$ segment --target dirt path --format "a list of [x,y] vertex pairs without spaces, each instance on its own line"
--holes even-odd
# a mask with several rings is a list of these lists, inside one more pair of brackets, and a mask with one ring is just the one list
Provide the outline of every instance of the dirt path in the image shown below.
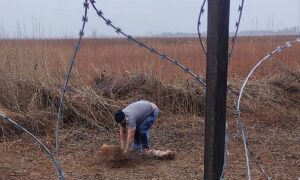
[[[169,149],[176,152],[176,159],[167,161],[137,158],[121,164],[114,164],[108,163],[97,153],[100,145],[104,143],[111,144],[117,144],[117,130],[92,130],[88,128],[76,126],[65,128],[62,132],[62,154],[61,159],[66,175],[67,179],[180,179],[203,179],[204,128],[204,119],[194,118],[177,118],[176,121],[168,120],[156,124],[152,132],[152,142],[155,147],[161,149]],[[298,119],[292,120],[287,123],[280,122],[276,123],[258,119],[252,119],[246,122],[249,139],[253,151],[257,153],[258,160],[272,178],[277,179],[297,179],[300,175],[300,123]],[[0,144],[0,178],[5,180],[22,179],[56,179],[55,170],[52,163],[40,149],[34,144],[26,138],[19,138],[21,139],[8,141]],[[246,173],[244,165],[244,156],[240,136],[235,123],[235,118],[230,121],[230,138],[228,164],[225,175],[226,179],[246,179]],[[257,169],[254,162],[251,160],[251,166],[253,179],[264,179],[264,176]],[[43,141],[49,141],[53,143],[53,139],[44,138]]]

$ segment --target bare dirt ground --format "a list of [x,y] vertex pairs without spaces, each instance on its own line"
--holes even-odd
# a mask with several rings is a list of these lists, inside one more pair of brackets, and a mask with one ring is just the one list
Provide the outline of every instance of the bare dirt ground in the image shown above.
[[[64,127],[62,131],[61,141],[61,159],[64,170],[67,179],[179,179],[203,179],[204,129],[204,117],[181,117],[171,118],[159,117],[158,121],[152,131],[152,142],[153,146],[159,149],[169,149],[176,152],[176,156],[175,160],[160,160],[141,158],[134,158],[128,161],[120,163],[113,163],[105,161],[98,152],[99,148],[103,143],[112,144],[118,144],[117,136],[118,134],[118,129],[109,129],[97,130],[78,125],[69,125]],[[279,118],[265,119],[265,117],[256,117],[248,115],[245,123],[252,151],[255,153],[260,164],[273,179],[298,179],[300,175],[300,123],[299,119],[283,119]],[[0,146],[0,178],[4,180],[25,179],[57,179],[56,173],[52,163],[43,152],[24,135],[20,135],[18,138],[6,139]],[[244,161],[243,147],[239,131],[237,127],[235,117],[230,117],[229,122],[230,135],[229,144],[229,152],[225,177],[227,179],[246,179],[247,177]],[[251,160],[250,164],[252,172],[253,179],[265,179],[262,173],[260,173],[255,163]],[[42,137],[43,141],[48,143],[49,146],[54,144],[54,139],[49,137]]]

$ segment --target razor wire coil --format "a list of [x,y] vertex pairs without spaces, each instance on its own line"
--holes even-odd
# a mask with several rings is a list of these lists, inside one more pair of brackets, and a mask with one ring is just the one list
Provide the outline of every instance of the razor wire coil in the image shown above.
[[[239,6],[238,10],[239,14],[238,15],[238,19],[235,24],[235,31],[234,36],[231,41],[232,43],[231,48],[229,54],[229,61],[231,57],[234,49],[238,33],[241,21],[242,13],[243,15],[244,4],[244,0],[242,0],[241,4]],[[197,27],[198,39],[199,37],[200,44],[205,55],[206,56],[207,56],[207,52],[206,52],[202,38],[202,35],[200,31],[201,27],[200,29],[202,23],[201,22],[202,15],[204,14],[205,10],[204,5],[205,7],[206,1],[207,0],[204,0],[201,6],[198,18]]]
[[[242,134],[243,141],[245,154],[246,164],[247,171],[249,180],[251,179],[251,174],[249,162],[249,149],[248,147],[249,145],[246,133],[243,128],[243,122],[241,117],[240,104],[244,89],[251,76],[258,67],[265,61],[271,58],[271,57],[287,48],[292,47],[292,45],[296,43],[300,43],[300,37],[297,38],[297,39],[291,42],[291,41],[286,42],[285,44],[277,47],[276,49],[269,53],[263,58],[254,66],[246,77],[243,83],[240,91],[236,108],[237,114],[237,118],[239,125],[240,130]],[[268,180],[270,178],[265,172],[262,168],[261,171],[265,176]]]

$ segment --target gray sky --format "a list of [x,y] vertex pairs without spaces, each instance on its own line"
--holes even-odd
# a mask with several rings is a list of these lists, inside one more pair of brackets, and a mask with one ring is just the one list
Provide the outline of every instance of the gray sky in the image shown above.
[[[97,5],[112,22],[126,32],[135,36],[152,35],[167,32],[172,32],[197,33],[196,27],[199,10],[203,0],[100,0],[96,0]],[[25,35],[29,37],[35,36],[44,37],[76,37],[81,27],[81,20],[83,13],[83,0],[0,0],[1,4],[0,9],[0,36],[18,37]],[[300,25],[300,0],[245,0],[245,5],[240,30],[256,30],[260,29],[271,30],[276,30]],[[89,20],[85,33],[87,35],[98,34],[96,35],[111,36],[116,34],[113,31],[105,26],[103,22],[95,14],[94,10],[90,7],[89,12]],[[242,0],[231,0],[231,19],[230,31],[234,31],[234,24],[238,17],[238,6]],[[207,16],[203,16],[201,30],[206,31]]]

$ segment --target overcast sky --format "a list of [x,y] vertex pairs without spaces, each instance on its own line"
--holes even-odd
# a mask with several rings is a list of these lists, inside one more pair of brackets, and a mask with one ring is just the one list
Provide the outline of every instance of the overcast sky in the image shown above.
[[[166,32],[170,32],[197,33],[196,27],[199,10],[203,0],[106,0],[96,0],[97,5],[112,22],[126,32],[136,36],[145,36],[154,35]],[[34,36],[47,37],[76,37],[80,29],[83,12],[83,0],[0,0],[1,4],[0,9],[0,36],[18,37],[18,35],[31,37],[34,33]],[[300,0],[245,0],[244,9],[240,30],[275,30],[299,26],[300,22]],[[94,10],[90,7],[89,12],[89,21],[84,34],[89,35],[95,34],[98,36],[110,36],[115,34],[112,30],[106,27],[103,22],[95,14]],[[231,19],[230,31],[234,31],[234,24],[238,17],[238,6],[242,0],[231,0]],[[201,31],[206,31],[207,16],[203,16]]]

